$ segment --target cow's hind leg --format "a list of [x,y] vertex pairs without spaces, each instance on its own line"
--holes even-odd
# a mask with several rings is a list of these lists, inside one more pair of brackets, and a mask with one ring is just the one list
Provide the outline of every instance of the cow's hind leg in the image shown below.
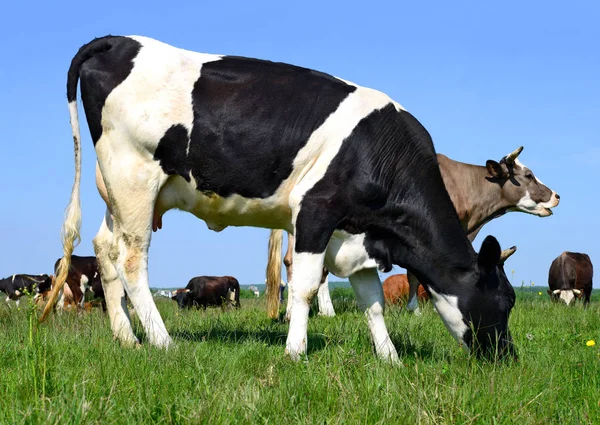
[[408,302],[406,308],[407,310],[412,312],[416,315],[421,315],[420,309],[418,303],[418,288],[420,283],[414,275],[407,271],[407,275],[409,283],[409,293]]
[[319,287],[317,296],[319,309],[319,315],[327,317],[335,317],[335,312],[332,301],[330,295],[329,287],[328,282],[328,273],[324,272],[325,275]]
[[127,307],[123,286],[118,276],[115,268],[109,257],[109,253],[113,242],[113,222],[109,211],[107,210],[99,231],[93,241],[95,251],[100,271],[101,279],[105,297],[103,301],[103,310],[108,311],[112,331],[115,338],[125,345],[133,345],[139,342],[133,332]]
[[140,320],[150,344],[159,347],[168,347],[172,342],[149,289],[148,274],[148,251],[152,232],[153,214],[158,194],[167,178],[157,162],[144,160],[138,157],[124,158],[127,154],[122,154],[118,159],[125,164],[131,164],[131,168],[113,167],[104,170],[102,160],[100,165],[111,202],[111,209],[114,219],[114,237],[110,252],[110,258]]
[[395,363],[399,362],[397,352],[389,336],[384,320],[384,296],[382,286],[376,269],[365,269],[351,275],[349,279],[356,295],[358,304],[360,310],[365,312],[375,348],[378,357],[390,362]]

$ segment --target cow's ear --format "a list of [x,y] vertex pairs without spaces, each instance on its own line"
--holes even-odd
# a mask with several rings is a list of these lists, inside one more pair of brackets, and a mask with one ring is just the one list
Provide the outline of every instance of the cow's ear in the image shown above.
[[501,253],[501,249],[497,239],[490,235],[485,238],[482,244],[481,249],[479,253],[477,261],[479,266],[484,272],[489,273],[494,270],[494,269],[500,260]]
[[508,177],[508,173],[501,164],[493,160],[487,160],[486,163],[486,168],[490,177],[500,179]]
[[549,288],[547,291],[548,295],[552,296],[553,294],[553,293]]

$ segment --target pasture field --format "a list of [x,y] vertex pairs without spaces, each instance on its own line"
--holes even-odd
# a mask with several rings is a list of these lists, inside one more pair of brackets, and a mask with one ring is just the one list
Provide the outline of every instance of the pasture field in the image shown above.
[[[23,302],[20,310],[0,307],[0,424],[181,424],[185,423],[228,424],[371,424],[600,424],[600,301],[595,292],[589,309],[551,304],[544,288],[516,289],[518,300],[509,322],[520,356],[519,363],[494,363],[472,360],[460,350],[431,306],[426,304],[420,317],[407,314],[397,306],[386,310],[388,327],[405,367],[393,367],[374,358],[364,315],[358,312],[352,291],[338,287],[332,294],[338,316],[332,319],[313,316],[309,322],[308,361],[294,363],[283,356],[287,324],[266,319],[263,299],[242,299],[242,310],[222,313],[220,309],[178,312],[173,301],[162,299],[156,301],[176,345],[166,352],[144,345],[136,349],[123,349],[112,339],[107,317],[98,309],[88,314],[53,314],[47,323],[38,326],[34,309]],[[586,346],[587,340],[596,340],[596,346]],[[143,335],[136,321],[137,334]]]

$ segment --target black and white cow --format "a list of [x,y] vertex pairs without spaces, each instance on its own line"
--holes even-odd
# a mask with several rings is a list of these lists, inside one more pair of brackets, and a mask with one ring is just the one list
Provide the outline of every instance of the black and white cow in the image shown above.
[[[523,150],[522,146],[497,161],[487,160],[485,166],[464,163],[453,160],[442,154],[437,154],[440,171],[447,191],[452,201],[467,238],[472,242],[485,224],[509,212],[522,212],[542,217],[552,216],[551,209],[559,204],[560,196],[553,190],[547,187],[533,174],[532,170],[519,161],[518,157]],[[269,242],[269,250],[267,270],[267,287],[276,285],[271,276],[281,276],[281,241],[283,233],[281,230],[272,230]],[[325,270],[317,295],[320,315],[329,316],[335,315],[329,292],[327,274]],[[417,298],[418,280],[408,271],[408,277],[410,284],[410,301],[407,305],[407,310],[419,313]],[[288,280],[291,276],[293,261],[292,256],[294,237],[288,233],[288,248],[283,261],[287,270]],[[288,307],[285,316],[290,316]],[[277,304],[273,310],[279,310]]]
[[[406,110],[383,93],[323,73],[291,65],[241,57],[206,54],[179,49],[146,37],[107,36],[83,45],[73,59],[68,74],[67,91],[75,149],[76,168],[75,181],[63,228],[63,261],[52,298],[63,283],[73,247],[79,236],[81,215],[79,198],[81,149],[76,96],[78,80],[100,172],[99,188],[108,208],[94,243],[101,273],[112,330],[116,338],[126,344],[137,343],[126,308],[125,287],[151,344],[164,348],[173,343],[154,302],[148,285],[148,251],[152,230],[161,227],[161,215],[173,208],[187,211],[204,220],[209,228],[218,232],[228,226],[250,226],[283,229],[295,235],[292,312],[285,352],[297,360],[306,352],[309,304],[317,290],[324,265],[336,276],[349,278],[361,309],[365,311],[378,357],[395,362],[399,360],[384,323],[384,299],[377,268],[388,271],[394,263],[413,271],[430,292],[434,305],[451,334],[468,350],[480,355],[515,354],[507,322],[515,300],[514,290],[498,266],[501,250],[496,238],[487,236],[478,255],[467,239],[442,181],[432,141],[424,127]],[[50,301],[41,320],[49,314]]]
[[53,276],[50,276],[46,274],[38,275],[16,274],[0,280],[0,290],[7,294],[6,302],[15,301],[18,307],[20,301],[20,297],[27,294],[34,295],[48,290],[51,288]]

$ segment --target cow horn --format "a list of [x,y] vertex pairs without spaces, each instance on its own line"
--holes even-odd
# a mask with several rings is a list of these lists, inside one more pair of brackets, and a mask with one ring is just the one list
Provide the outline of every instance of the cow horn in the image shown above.
[[560,293],[562,291],[559,289],[557,289],[553,291],[552,290],[553,294],[554,294],[556,295]]
[[188,293],[190,292],[190,289],[185,289],[181,292]]
[[573,289],[573,291],[576,295],[580,295],[581,294],[581,290],[577,289]]
[[501,252],[499,263],[501,265],[512,255],[516,252],[517,248],[518,247],[514,246],[513,247],[506,249]]
[[514,151],[504,157],[506,163],[513,163],[522,151],[523,150],[523,146],[521,146]]

